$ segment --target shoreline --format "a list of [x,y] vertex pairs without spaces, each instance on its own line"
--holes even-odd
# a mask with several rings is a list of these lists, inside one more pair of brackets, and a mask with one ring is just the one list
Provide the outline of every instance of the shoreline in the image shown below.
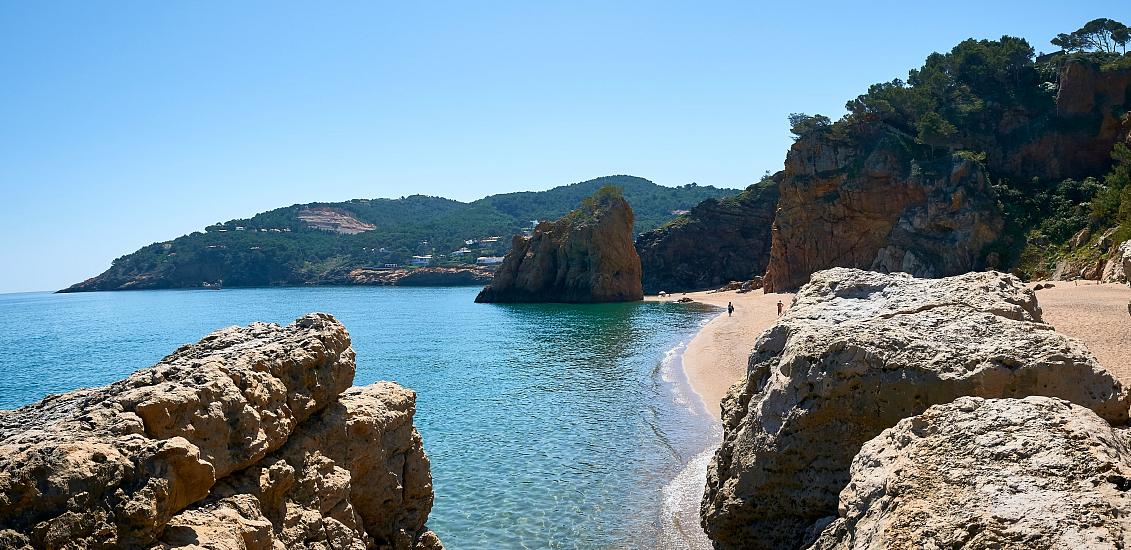
[[[678,294],[666,297],[646,296],[645,301],[672,302],[687,296],[697,303],[713,306],[719,311],[704,323],[691,337],[686,345],[677,346],[676,367],[674,375],[682,378],[669,381],[690,394],[688,398],[699,401],[693,406],[697,414],[705,414],[705,425],[711,440],[703,450],[688,460],[681,471],[664,486],[661,507],[661,542],[664,547],[681,550],[710,550],[711,544],[699,522],[699,510],[707,477],[707,468],[722,439],[721,400],[733,384],[745,378],[749,353],[759,335],[777,320],[776,304],[779,299],[787,309],[793,294],[766,294],[756,291],[740,294],[735,291],[711,293],[704,291]],[[734,303],[735,313],[729,317],[726,311],[727,303]]]
[[[712,418],[717,422],[721,420],[721,400],[733,385],[745,377],[749,355],[759,335],[777,321],[776,303],[780,300],[787,310],[794,294],[788,293],[763,294],[760,290],[740,294],[736,291],[678,293],[667,297],[647,296],[645,301],[673,302],[684,297],[719,308],[719,313],[709,320],[692,338],[683,353],[682,366],[688,384]],[[728,317],[726,309],[728,303],[734,303],[735,313]]]

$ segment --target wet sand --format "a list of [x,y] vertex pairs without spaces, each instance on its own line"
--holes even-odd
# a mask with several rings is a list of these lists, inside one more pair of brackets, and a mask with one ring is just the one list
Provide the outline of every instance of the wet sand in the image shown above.
[[[666,298],[650,296],[646,300],[663,301],[673,301],[686,296],[696,301],[723,308],[718,315],[706,324],[690,342],[683,356],[683,365],[689,384],[702,400],[706,408],[717,420],[720,416],[720,402],[731,386],[745,377],[748,357],[758,336],[777,320],[776,303],[780,300],[787,310],[792,299],[793,294],[764,294],[760,289],[741,294],[736,291],[713,293],[706,292],[678,293]],[[728,316],[725,309],[729,301],[735,306],[734,315]]]

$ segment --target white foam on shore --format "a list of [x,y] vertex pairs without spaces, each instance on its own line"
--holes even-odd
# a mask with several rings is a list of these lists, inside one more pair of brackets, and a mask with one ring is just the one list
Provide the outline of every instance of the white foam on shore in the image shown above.
[[[670,385],[673,391],[675,401],[695,416],[706,415],[708,419],[712,417],[709,407],[701,395],[694,388],[691,384],[683,364],[683,358],[691,339],[686,342],[681,342],[673,348],[667,351],[660,365],[659,373],[663,381]],[[711,317],[700,322],[699,329],[696,334],[715,318]]]
[[661,548],[680,550],[708,550],[713,546],[699,523],[699,510],[706,483],[707,467],[717,448],[713,445],[692,458],[674,479],[663,487],[663,500],[661,504]]
[[[682,342],[666,353],[660,367],[660,374],[663,380],[668,383],[676,402],[694,416],[703,419],[702,428],[709,431],[709,445],[689,460],[675,477],[662,488],[659,548],[678,550],[708,550],[713,547],[699,523],[699,510],[706,483],[707,468],[722,437],[722,426],[710,413],[702,398],[692,387],[684,369],[683,356],[688,344]],[[700,324],[700,329],[708,323],[709,319]]]

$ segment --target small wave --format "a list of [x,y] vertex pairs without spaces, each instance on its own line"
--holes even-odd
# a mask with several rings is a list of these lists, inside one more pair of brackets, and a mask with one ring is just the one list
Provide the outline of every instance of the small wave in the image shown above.
[[704,550],[712,548],[711,543],[699,523],[699,504],[702,498],[706,483],[707,467],[715,451],[715,446],[711,446],[691,459],[674,479],[663,487],[663,499],[661,505],[661,530],[659,540],[661,548],[677,550]]
[[658,375],[659,379],[668,390],[676,404],[685,409],[694,416],[709,415],[706,405],[691,386],[683,367],[683,357],[688,343],[681,341],[674,347],[668,350],[663,358],[657,365],[653,372],[654,377]]

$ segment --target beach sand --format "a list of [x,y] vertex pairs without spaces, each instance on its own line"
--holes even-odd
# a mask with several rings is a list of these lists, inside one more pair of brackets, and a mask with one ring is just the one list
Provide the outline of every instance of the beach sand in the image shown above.
[[[733,291],[716,293],[700,292],[677,294],[664,298],[649,296],[646,301],[673,301],[686,296],[698,302],[724,308],[697,333],[683,353],[683,367],[689,384],[717,420],[720,415],[720,402],[731,386],[745,377],[748,357],[758,336],[777,320],[776,303],[780,300],[788,310],[793,294],[764,294],[758,290],[742,294]],[[1102,364],[1126,385],[1131,385],[1131,319],[1126,306],[1131,297],[1131,286],[1110,284],[1056,282],[1054,288],[1036,291],[1045,320],[1059,331],[1084,342]],[[677,539],[671,548],[708,549],[711,545],[697,523],[702,488],[706,479],[706,469],[713,450],[708,450],[691,461],[680,475],[669,487],[673,501],[670,521]],[[728,302],[733,302],[735,309],[733,316],[728,316],[725,310]]]
[[[793,294],[765,294],[757,290],[742,294],[733,291],[716,293],[700,292],[677,294],[664,298],[649,296],[646,300],[671,301],[687,296],[698,302],[725,308],[728,302],[733,302],[736,311],[729,318],[724,310],[704,326],[690,342],[684,354],[683,363],[689,385],[699,395],[708,411],[719,419],[721,400],[731,386],[745,376],[748,356],[757,337],[777,320],[776,304],[779,299],[788,310]],[[1099,284],[1093,281],[1069,282],[1059,281],[1053,288],[1036,291],[1046,321],[1062,333],[1083,341],[1103,366],[1113,373],[1126,385],[1131,385],[1131,317],[1126,306],[1131,298],[1131,286],[1119,284]]]
[[[683,364],[688,383],[703,401],[705,407],[717,420],[720,416],[720,402],[731,386],[745,377],[748,357],[758,336],[777,320],[776,303],[780,300],[787,310],[792,299],[793,294],[764,294],[760,289],[741,294],[736,291],[712,293],[706,292],[678,293],[666,298],[650,296],[645,299],[656,301],[673,301],[686,296],[698,302],[713,305],[724,309],[704,326],[690,342],[683,356]],[[729,301],[735,306],[734,315],[728,316],[725,309]]]
[[1131,385],[1131,316],[1128,312],[1128,302],[1131,298],[1131,287],[1123,284],[1099,284],[1093,281],[1066,282],[1056,281],[1053,288],[1038,290],[1036,294],[1043,313],[1044,320],[1062,333],[1080,340],[1089,348],[1103,366],[1114,374],[1125,385]]

